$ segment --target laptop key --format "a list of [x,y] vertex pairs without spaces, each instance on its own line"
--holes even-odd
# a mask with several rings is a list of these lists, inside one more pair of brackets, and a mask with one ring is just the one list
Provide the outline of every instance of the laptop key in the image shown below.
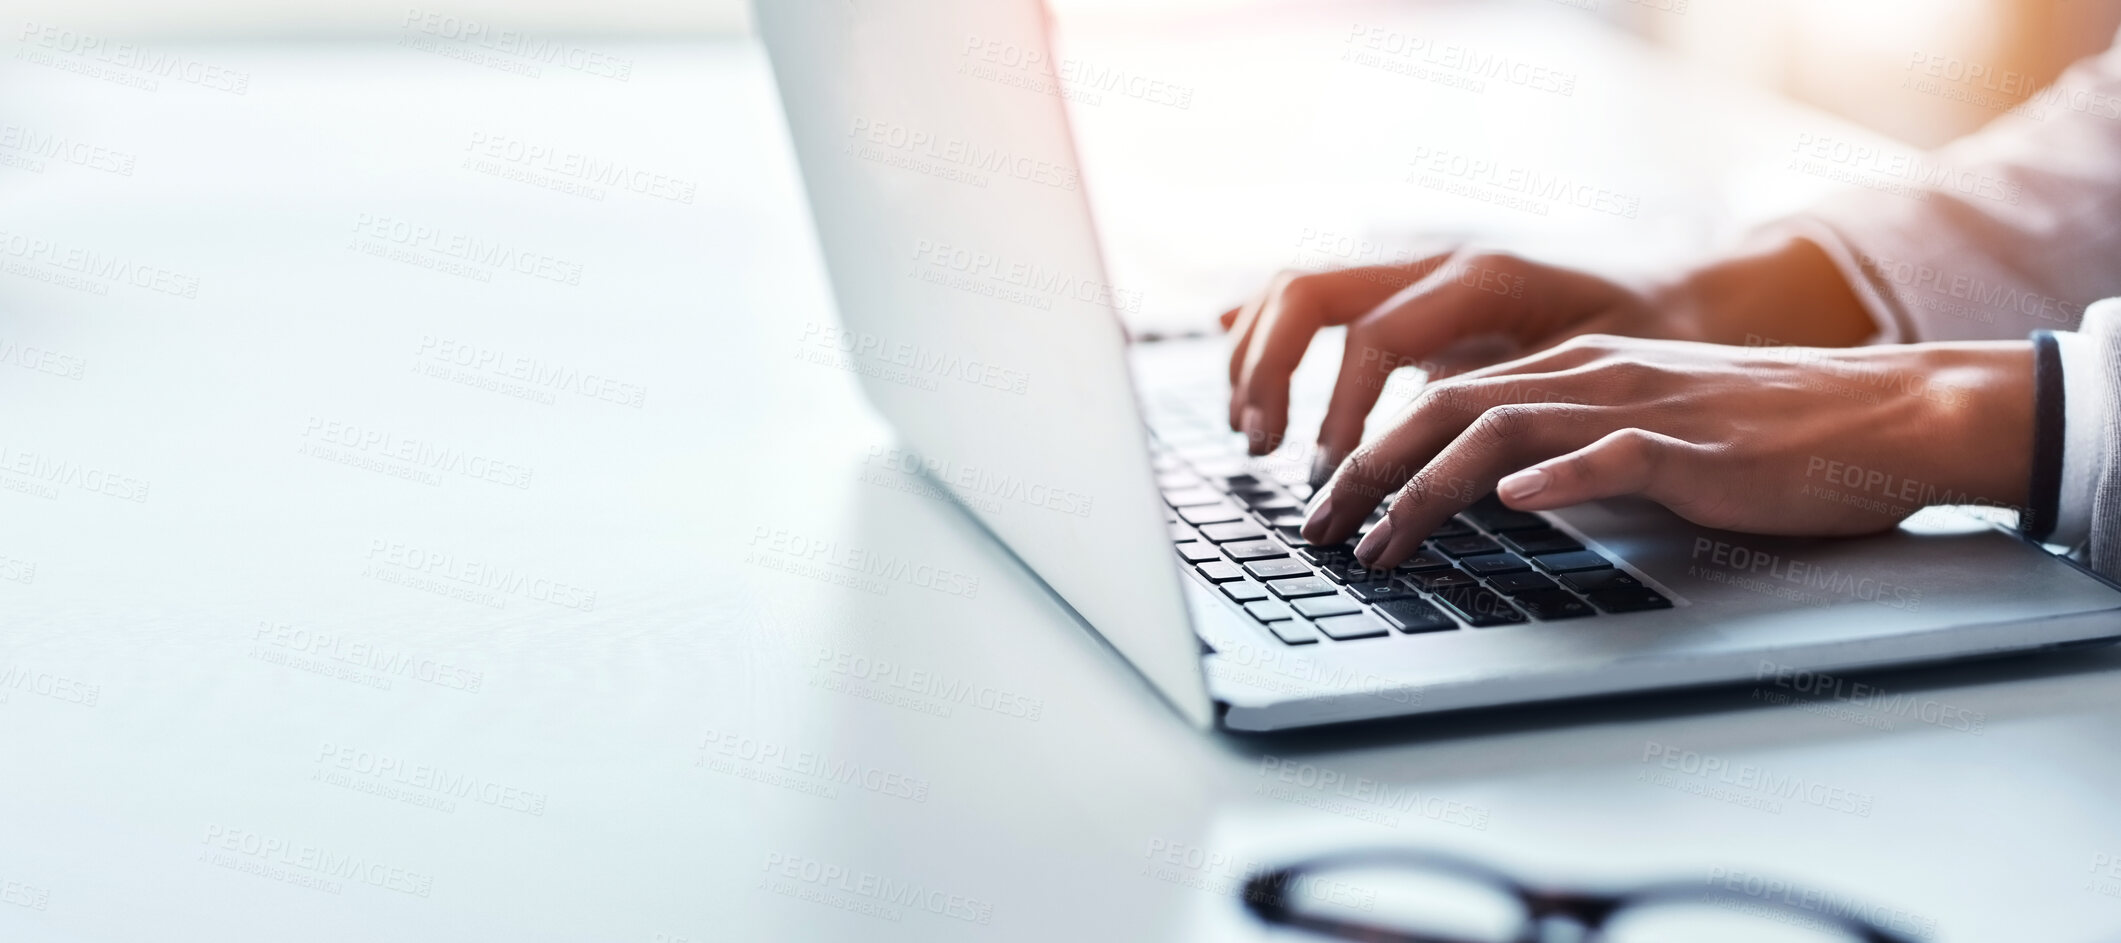
[[1234,474],[1213,476],[1210,484],[1231,492],[1259,489],[1264,483],[1250,473],[1241,472]]
[[1533,531],[1525,531],[1503,535],[1503,542],[1515,551],[1529,556],[1583,550],[1583,545],[1572,537],[1557,530],[1548,529]]
[[1270,594],[1264,585],[1250,579],[1221,584],[1220,588],[1225,595],[1238,602],[1250,602],[1268,598]]
[[1443,554],[1455,558],[1500,552],[1502,547],[1485,536],[1473,535],[1439,539],[1432,541],[1432,546]]
[[1268,580],[1312,575],[1312,569],[1300,561],[1284,557],[1251,561],[1244,564],[1244,569],[1253,576],[1262,580]]
[[1449,588],[1477,586],[1478,580],[1462,570],[1450,569],[1416,573],[1407,577],[1408,582],[1422,589],[1434,592]]
[[1320,639],[1318,632],[1308,621],[1300,619],[1274,621],[1268,623],[1268,627],[1284,644],[1297,645],[1317,643]]
[[1379,602],[1375,607],[1377,614],[1401,632],[1410,634],[1415,633],[1457,629],[1458,625],[1434,606],[1418,598],[1407,597]]
[[1531,567],[1517,556],[1507,553],[1496,553],[1463,558],[1459,562],[1464,569],[1478,576],[1492,576],[1527,571]]
[[1263,539],[1224,544],[1221,549],[1232,559],[1240,562],[1268,558],[1285,557],[1289,554],[1287,548],[1275,541]]
[[1179,518],[1196,525],[1203,525],[1243,520],[1245,515],[1233,505],[1226,502],[1214,504],[1182,507],[1178,509]]
[[1257,540],[1266,537],[1266,532],[1258,526],[1246,521],[1236,521],[1225,523],[1213,524],[1201,527],[1199,531],[1204,539],[1218,544],[1239,541]]
[[1643,585],[1630,574],[1616,569],[1599,569],[1562,574],[1559,578],[1562,583],[1573,589],[1586,594],[1608,589],[1638,588]]
[[1169,492],[1195,488],[1205,483],[1197,474],[1185,469],[1178,469],[1157,474],[1157,484],[1159,488]]
[[1612,568],[1613,564],[1595,552],[1586,550],[1536,556],[1533,562],[1541,569],[1549,573],[1557,574],[1577,571]]
[[1476,530],[1461,516],[1449,519],[1430,533],[1429,538],[1433,539],[1465,536],[1474,534]]
[[1596,614],[1589,604],[1566,592],[1556,589],[1549,589],[1522,593],[1514,597],[1514,602],[1536,618],[1543,620],[1559,620],[1586,617]]
[[1498,591],[1513,597],[1526,593],[1556,590],[1556,582],[1546,576],[1529,572],[1499,575],[1490,579],[1487,585]]
[[1501,533],[1549,528],[1550,524],[1546,519],[1536,514],[1510,509],[1492,496],[1484,498],[1466,511],[1465,516],[1490,532]]
[[1162,493],[1166,503],[1177,508],[1218,504],[1224,500],[1224,495],[1214,489],[1205,486],[1167,490]]
[[1389,632],[1385,622],[1365,612],[1319,619],[1313,623],[1318,630],[1330,638],[1343,641],[1386,636]]
[[1201,563],[1221,559],[1221,555],[1213,545],[1201,542],[1193,541],[1174,545],[1181,557],[1190,563]]
[[1328,547],[1318,547],[1314,546],[1298,549],[1295,555],[1306,562],[1321,567],[1334,563],[1352,560],[1353,556],[1352,546],[1345,544]]
[[1244,609],[1257,620],[1263,623],[1292,619],[1296,616],[1287,603],[1276,600],[1267,599],[1246,603]]
[[1591,602],[1606,612],[1617,613],[1671,608],[1672,602],[1649,588],[1633,588],[1600,590],[1589,594]]
[[1315,596],[1296,600],[1293,605],[1296,611],[1314,620],[1327,617],[1344,615],[1363,611],[1361,605],[1348,597],[1336,594],[1331,596]]
[[1454,614],[1476,627],[1485,627],[1526,622],[1526,617],[1514,608],[1502,597],[1481,586],[1450,587],[1436,593],[1436,598]]
[[1419,550],[1399,565],[1398,571],[1415,573],[1449,568],[1453,566],[1451,559],[1432,551],[1424,549]]
[[1173,543],[1183,543],[1200,539],[1198,533],[1189,525],[1174,521],[1168,522],[1170,535]]
[[1263,490],[1245,493],[1245,498],[1239,500],[1259,514],[1269,516],[1286,513],[1302,513],[1302,503],[1284,493]]
[[1287,599],[1332,594],[1337,592],[1337,587],[1331,582],[1315,576],[1271,580],[1265,585],[1277,596]]
[[1402,583],[1389,579],[1382,581],[1351,582],[1345,587],[1349,594],[1366,603],[1377,603],[1386,600],[1412,596],[1414,592]]
[[1388,579],[1390,574],[1380,574],[1362,566],[1351,558],[1337,558],[1318,567],[1321,574],[1336,582],[1345,583],[1361,582],[1382,576]]
[[1300,514],[1302,510],[1301,503],[1290,497],[1278,496],[1270,500],[1266,500],[1250,504],[1250,508],[1254,513],[1270,519],[1276,516],[1293,513]]
[[1218,560],[1199,564],[1196,568],[1201,574],[1213,582],[1220,583],[1243,579],[1245,575],[1244,571],[1235,563]]

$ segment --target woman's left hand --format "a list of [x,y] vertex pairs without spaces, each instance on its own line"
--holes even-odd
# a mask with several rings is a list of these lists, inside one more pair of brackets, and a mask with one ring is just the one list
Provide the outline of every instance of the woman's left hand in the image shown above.
[[1391,567],[1412,554],[1433,529],[1491,490],[1514,509],[1544,510],[1617,495],[1640,494],[1703,526],[1767,534],[1840,535],[1882,531],[1926,504],[1981,503],[2022,507],[2028,486],[2033,420],[2033,360],[2029,342],[1986,342],[1843,348],[1746,347],[1590,335],[1517,360],[1430,384],[1395,420],[1388,433],[1356,450],[1315,500],[1302,533],[1315,544],[1348,540],[1378,503],[1392,495],[1390,511],[1356,547],[1364,565]]

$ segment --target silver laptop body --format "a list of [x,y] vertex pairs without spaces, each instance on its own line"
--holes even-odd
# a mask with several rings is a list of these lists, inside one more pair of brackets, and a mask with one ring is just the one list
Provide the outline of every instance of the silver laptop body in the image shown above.
[[1269,460],[1233,468],[1235,442],[1215,427],[1221,345],[1204,341],[1128,345],[1120,317],[1141,299],[1107,281],[1058,83],[1074,70],[1054,57],[1040,0],[774,0],[756,5],[843,324],[832,337],[807,338],[854,360],[866,394],[928,470],[1193,724],[1259,730],[1770,677],[1779,684],[1883,666],[1991,655],[2121,636],[2121,588],[1975,517],[1933,508],[1888,535],[1852,540],[1766,538],[1700,529],[1647,502],[1605,501],[1548,515],[1552,525],[1669,604],[1669,608],[1507,624],[1289,644],[1175,552],[1162,474],[1199,464],[1224,488],[1232,476],[1289,483],[1296,473]]

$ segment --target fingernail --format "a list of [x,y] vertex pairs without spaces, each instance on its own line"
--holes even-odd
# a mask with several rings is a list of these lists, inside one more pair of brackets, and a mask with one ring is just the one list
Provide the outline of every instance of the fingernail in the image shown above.
[[1319,444],[1310,470],[1308,482],[1313,489],[1323,488],[1343,459],[1323,444]]
[[1332,512],[1331,498],[1328,494],[1314,495],[1312,504],[1307,513],[1301,532],[1307,539],[1320,533],[1330,520]]
[[1242,431],[1248,440],[1248,445],[1255,450],[1261,448],[1265,440],[1265,419],[1263,411],[1257,407],[1249,406],[1244,409],[1242,416]]
[[1356,557],[1367,567],[1386,549],[1389,544],[1394,522],[1388,515],[1376,525],[1359,543],[1355,552]]
[[1543,469],[1535,467],[1521,471],[1503,479],[1497,486],[1498,495],[1505,500],[1521,500],[1529,498],[1541,492],[1547,486],[1549,476]]

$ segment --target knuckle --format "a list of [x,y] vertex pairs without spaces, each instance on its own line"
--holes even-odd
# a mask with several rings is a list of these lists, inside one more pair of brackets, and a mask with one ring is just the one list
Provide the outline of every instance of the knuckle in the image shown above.
[[1448,411],[1452,395],[1449,381],[1432,381],[1421,388],[1409,404],[1406,411],[1408,417],[1440,415]]
[[1399,466],[1388,458],[1372,450],[1362,449],[1351,455],[1346,461],[1335,487],[1336,494],[1347,488],[1347,493],[1371,501],[1378,501],[1390,495],[1398,484],[1407,478]]
[[1411,477],[1400,487],[1395,495],[1389,514],[1396,520],[1403,520],[1438,496],[1438,488],[1429,475],[1418,474]]
[[1666,376],[1666,371],[1660,366],[1640,360],[1624,358],[1613,358],[1600,363],[1596,369],[1603,383],[1610,384],[1611,388],[1624,395],[1633,396],[1646,392],[1660,385]]
[[1592,462],[1589,454],[1579,452],[1555,460],[1543,466],[1546,472],[1560,481],[1574,485],[1584,482],[1592,478]]
[[1638,428],[1627,428],[1616,432],[1614,445],[1626,459],[1652,471],[1661,463],[1667,452],[1662,438],[1646,430]]
[[1475,410],[1485,388],[1482,380],[1454,377],[1429,383],[1425,385],[1414,401],[1414,413],[1435,417],[1445,417],[1465,415]]
[[1537,407],[1520,404],[1507,404],[1492,407],[1480,413],[1468,427],[1464,435],[1472,444],[1492,447],[1502,445],[1528,431],[1538,417]]

